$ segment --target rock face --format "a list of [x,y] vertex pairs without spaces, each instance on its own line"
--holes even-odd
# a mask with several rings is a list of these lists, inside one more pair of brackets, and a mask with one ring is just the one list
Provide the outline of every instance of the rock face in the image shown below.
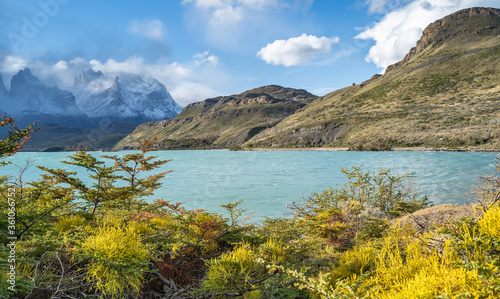
[[170,119],[176,116],[182,109],[172,98],[165,86],[155,79],[138,75],[123,73],[111,76],[107,76],[100,72],[96,72],[91,69],[80,73],[74,80],[74,85],[71,89],[75,95],[78,107],[91,118],[96,120],[102,125],[114,122],[140,123]]
[[94,71],[91,69],[89,69],[85,71],[81,71],[74,79],[74,86],[84,86],[92,83],[92,81],[96,80],[103,76],[104,74],[100,71]]
[[181,113],[173,119],[159,122],[146,123],[137,127],[135,131],[120,142],[115,149],[132,148],[136,146],[135,140],[142,137],[150,137],[160,134],[161,147],[168,149],[191,148],[223,148],[239,146],[264,130],[271,128],[285,118],[304,107],[316,97],[304,90],[286,88],[275,85],[271,85],[250,90],[237,95],[218,97],[191,104],[185,107]]
[[8,95],[8,90],[6,88],[4,84],[3,77],[0,73],[0,98],[7,97]]
[[54,123],[65,125],[77,126],[85,128],[98,126],[97,124],[81,111],[76,104],[74,95],[67,91],[55,87],[49,87],[41,83],[39,79],[32,74],[30,68],[25,68],[12,77],[11,82],[11,87],[8,93],[3,84],[3,80],[0,87],[1,109],[13,116],[16,116],[16,125],[21,126],[38,121],[38,126]]
[[500,9],[475,7],[458,11],[427,26],[422,35],[421,39],[417,42],[416,47],[412,48],[403,60],[387,67],[386,73],[391,71],[407,63],[422,52],[429,47],[436,47],[448,41],[462,37],[468,37],[472,35],[498,35],[500,32]]
[[10,102],[10,98],[7,90],[4,84],[2,75],[0,73],[0,116],[2,116],[8,114],[5,109],[9,103]]

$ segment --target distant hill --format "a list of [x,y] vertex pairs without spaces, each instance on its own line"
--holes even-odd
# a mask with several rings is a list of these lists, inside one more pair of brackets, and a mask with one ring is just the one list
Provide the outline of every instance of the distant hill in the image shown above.
[[136,128],[137,124],[125,123],[113,123],[97,128],[88,128],[72,127],[56,124],[52,124],[44,126],[38,131],[32,134],[32,138],[23,146],[23,151],[42,151],[58,149],[58,151],[73,150],[107,150],[112,148],[116,143],[129,134]]
[[319,98],[271,128],[258,133],[242,145],[246,146],[269,147],[295,147],[336,146],[362,150],[390,149],[396,147],[431,147],[482,149],[500,149],[500,10],[491,8],[470,8],[452,14],[429,25],[416,45],[403,60],[389,67],[383,76],[375,76],[359,85],[347,87]]
[[226,148],[241,145],[260,132],[273,127],[282,120],[304,107],[316,97],[304,90],[295,89],[272,85],[250,90],[237,95],[218,97],[191,104],[185,107],[179,115],[173,119],[159,122],[147,123],[138,126],[134,132],[119,142],[114,149],[128,149],[137,147],[135,140],[141,138],[150,138],[159,134],[160,138],[159,143],[160,148],[171,149],[202,148]]

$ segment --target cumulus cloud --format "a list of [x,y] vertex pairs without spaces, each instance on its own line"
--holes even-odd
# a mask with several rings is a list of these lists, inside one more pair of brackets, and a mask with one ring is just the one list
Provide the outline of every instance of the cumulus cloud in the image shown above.
[[193,55],[194,63],[197,65],[201,65],[206,63],[210,64],[214,66],[217,66],[219,62],[219,57],[218,57],[214,55],[210,55],[209,51],[205,51],[202,53],[200,53]]
[[[133,56],[121,61],[110,59],[105,61],[93,60],[88,61],[80,57],[67,61],[63,59],[55,63],[49,63],[41,61],[29,61],[19,56],[9,55],[0,56],[0,73],[4,74],[7,83],[12,75],[25,67],[30,67],[35,75],[44,83],[48,85],[56,85],[63,89],[70,89],[73,84],[73,79],[80,71],[91,68],[95,71],[101,71],[106,74],[110,74],[122,72],[145,75],[155,78],[165,85],[176,101],[182,106],[222,94],[215,89],[222,83],[229,80],[223,72],[217,69],[219,58],[206,51],[195,55],[192,60],[184,63],[178,62],[167,63],[163,61],[149,62],[140,56]],[[111,87],[112,80],[108,83]]]
[[157,41],[163,41],[166,33],[166,28],[164,24],[160,20],[156,19],[148,19],[146,20],[132,20],[129,24],[129,28],[128,26],[127,32],[131,34],[140,36]]
[[269,64],[282,65],[287,67],[294,66],[306,63],[312,60],[316,55],[330,53],[332,44],[339,43],[339,37],[328,38],[323,36],[322,37],[318,37],[311,35],[302,34],[301,36],[288,39],[289,40],[277,40],[263,48],[256,55]]
[[[496,0],[489,1],[473,0],[415,0],[386,14],[381,21],[366,29],[355,37],[359,39],[373,39],[376,43],[370,50],[366,58],[366,62],[372,62],[381,68],[385,68],[390,65],[403,59],[410,49],[415,46],[425,27],[436,20],[461,9],[476,6],[491,6],[500,7],[500,1]],[[386,8],[389,1],[379,0],[370,0],[370,9],[375,11]]]

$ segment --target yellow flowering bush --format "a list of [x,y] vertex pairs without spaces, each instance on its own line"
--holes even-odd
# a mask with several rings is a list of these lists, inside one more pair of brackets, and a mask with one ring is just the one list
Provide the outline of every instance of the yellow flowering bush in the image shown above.
[[209,267],[204,285],[205,288],[213,292],[232,292],[244,294],[249,289],[253,286],[252,282],[255,281],[265,273],[265,268],[257,260],[257,255],[246,245],[241,245],[230,252],[222,254],[219,258],[213,259],[208,263]]
[[500,239],[500,206],[496,205],[486,211],[483,216],[478,222],[481,231],[493,237],[498,238]]
[[139,236],[133,227],[102,226],[97,229],[94,235],[89,237],[82,245],[82,249],[86,255],[92,258],[90,263],[87,267],[87,279],[93,282],[96,289],[104,295],[118,298],[124,294],[133,291],[138,292],[142,284],[144,277],[144,272],[147,271],[147,261],[149,257],[149,253],[147,249],[141,242]]

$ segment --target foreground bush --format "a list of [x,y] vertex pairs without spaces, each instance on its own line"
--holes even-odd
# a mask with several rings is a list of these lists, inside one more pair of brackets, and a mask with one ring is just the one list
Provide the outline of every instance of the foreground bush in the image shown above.
[[81,246],[82,254],[87,257],[90,261],[86,267],[87,271],[87,278],[102,295],[120,298],[126,293],[138,293],[144,281],[144,274],[148,269],[147,263],[150,255],[147,249],[140,239],[134,227],[131,226],[124,228],[112,226],[101,226],[95,231],[95,235],[90,236]]
[[[429,206],[427,199],[407,186],[408,175],[398,176],[387,171],[371,172],[358,167],[342,170],[347,179],[346,185],[315,194],[291,206],[295,217],[287,219],[266,219],[260,224],[245,224],[239,202],[222,206],[228,211],[225,216],[198,210],[185,210],[181,204],[160,200],[146,202],[144,198],[154,192],[160,185],[159,181],[167,172],[145,175],[166,163],[147,155],[153,150],[152,141],[141,141],[141,152],[128,154],[123,157],[107,156],[115,165],[109,166],[84,151],[73,155],[65,163],[79,166],[89,173],[92,184],[86,184],[74,173],[59,169],[47,169],[39,181],[24,183],[20,177],[15,183],[3,178],[0,183],[1,209],[6,212],[9,187],[16,183],[17,219],[16,226],[16,293],[7,289],[5,271],[0,272],[0,298],[291,298],[496,298],[500,296],[500,180],[490,178],[472,217],[448,221],[418,232],[410,225],[398,224],[398,218]],[[8,251],[6,229],[9,223],[1,218],[2,240],[0,266],[7,267]]]

